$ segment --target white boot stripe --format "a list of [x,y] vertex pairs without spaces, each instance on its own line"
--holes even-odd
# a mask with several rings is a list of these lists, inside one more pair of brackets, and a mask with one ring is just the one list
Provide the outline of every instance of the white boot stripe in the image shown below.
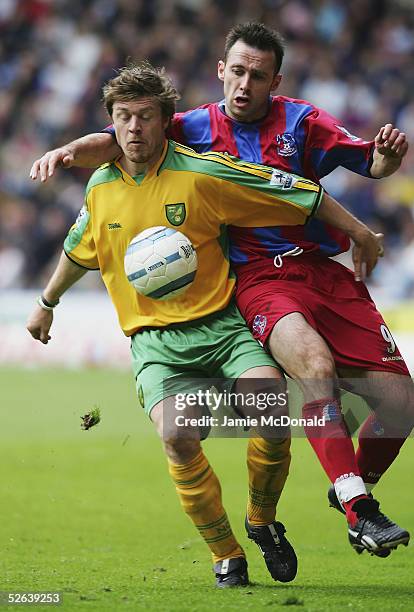
[[269,524],[268,527],[275,542],[279,544],[280,542],[280,540],[275,528],[273,524]]

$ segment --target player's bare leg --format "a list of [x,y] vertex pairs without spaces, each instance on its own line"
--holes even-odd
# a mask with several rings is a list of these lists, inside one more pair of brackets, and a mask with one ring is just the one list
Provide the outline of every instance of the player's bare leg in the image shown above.
[[[346,384],[347,389],[363,397],[373,412],[367,417],[360,430],[359,437],[359,446],[356,454],[358,467],[366,485],[367,490],[371,492],[375,485],[397,457],[401,447],[411,432],[414,424],[414,386],[411,377],[390,372],[356,370],[341,370],[341,374]],[[396,527],[392,545],[385,549],[380,556],[388,556],[389,552],[399,544],[409,544],[409,533]],[[328,496],[331,505],[338,510],[343,510],[334,490],[330,489]]]
[[[306,428],[308,437],[323,466],[334,485],[336,494],[347,516],[349,527],[349,538],[351,543],[358,552],[367,549],[381,557],[389,553],[389,549],[408,541],[409,535],[379,512],[378,502],[367,497],[365,488],[354,453],[353,445],[342,418],[335,418],[336,411],[325,403],[332,398],[332,405],[339,407],[335,366],[328,347],[322,337],[309,325],[304,317],[298,313],[292,313],[279,321],[272,332],[269,342],[269,347],[273,355],[282,366],[301,386],[307,403],[304,408],[307,415],[315,414],[328,416],[328,422],[322,434],[314,428]],[[323,396],[321,402],[315,401],[316,392],[325,393],[330,390],[331,394]],[[330,420],[331,413],[335,419]]]
[[168,405],[170,397],[154,406],[151,413],[151,418],[161,438],[168,461],[170,474],[175,484],[183,509],[192,521],[211,551],[216,575],[216,585],[220,587],[243,586],[248,583],[247,565],[244,552],[233,533],[222,503],[220,484],[201,448],[199,428],[184,428],[176,426],[174,420],[168,419],[168,413],[164,414],[169,408],[172,413],[172,406]]
[[288,374],[299,382],[303,391],[305,401],[312,401],[322,397],[329,397],[335,392],[336,382],[336,373],[334,361],[326,342],[308,323],[301,313],[295,312],[285,316],[276,323],[269,338],[269,348],[272,355]]
[[341,370],[341,376],[346,380],[348,388],[354,393],[363,397],[372,411],[362,426],[359,435],[359,446],[357,452],[357,461],[361,474],[367,487],[370,491],[393,462],[397,456],[402,445],[410,434],[414,425],[414,385],[411,377],[390,372],[360,370]]
[[325,418],[325,427],[309,426],[305,427],[306,434],[320,462],[348,510],[348,519],[351,520],[351,507],[358,497],[367,497],[364,484],[358,473],[354,448],[342,415],[338,391],[338,383],[333,358],[325,341],[299,312],[295,312],[285,316],[276,323],[269,338],[269,349],[276,360],[292,378],[296,380],[304,395],[303,414],[305,418]]
[[[256,542],[262,552],[267,568],[275,581],[290,582],[295,578],[297,571],[297,558],[293,548],[285,536],[285,527],[281,522],[275,521],[276,507],[288,475],[290,462],[290,431],[277,431],[259,427],[256,436],[249,439],[247,453],[247,462],[249,477],[249,491],[246,521],[246,529],[249,538]],[[286,382],[279,369],[268,366],[264,366],[249,369],[240,376],[235,386],[235,393],[253,392],[257,396],[266,397],[268,392],[286,398],[281,407],[277,405],[269,406],[261,413],[258,409],[254,415],[259,419],[262,414],[278,416],[282,412],[286,414],[287,408]]]
[[[408,542],[409,534],[379,512],[379,503],[367,495],[363,479],[361,478],[352,442],[342,415],[338,397],[335,366],[328,347],[322,337],[311,327],[300,313],[292,313],[279,320],[273,330],[269,339],[269,347],[273,356],[293,379],[297,380],[303,391],[306,403],[304,407],[304,416],[326,416],[323,431],[315,427],[305,427],[306,434],[326,472],[334,485],[335,493],[347,517],[349,541],[358,553],[366,549],[379,556],[387,556],[391,548],[395,548],[399,544]],[[315,399],[318,393],[322,394],[319,400]]]

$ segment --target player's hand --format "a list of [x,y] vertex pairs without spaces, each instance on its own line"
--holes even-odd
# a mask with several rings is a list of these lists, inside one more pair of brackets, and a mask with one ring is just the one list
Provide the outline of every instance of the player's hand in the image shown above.
[[355,280],[359,281],[363,280],[370,275],[378,260],[378,258],[384,255],[383,239],[384,235],[380,233],[376,234],[367,228],[357,239],[354,238],[355,244],[352,251],[352,257],[354,265],[354,270]]
[[393,128],[393,124],[387,124],[382,127],[375,138],[375,147],[379,154],[392,157],[403,158],[407,152],[408,148],[408,144],[406,134],[402,132],[397,128]]
[[74,161],[74,156],[72,151],[67,147],[61,147],[47,152],[33,163],[30,173],[31,180],[36,180],[40,175],[40,179],[43,183],[50,177],[52,177],[57,166],[61,166],[68,168],[72,166]]
[[372,176],[379,178],[390,175],[398,169],[402,161],[408,150],[408,143],[406,134],[402,132],[391,124],[387,124],[381,127],[374,140],[375,146],[373,157],[373,162],[370,171]]
[[44,344],[47,344],[51,338],[49,333],[53,320],[53,310],[47,311],[39,306],[36,305],[28,319],[26,327],[27,329],[34,339],[38,340]]

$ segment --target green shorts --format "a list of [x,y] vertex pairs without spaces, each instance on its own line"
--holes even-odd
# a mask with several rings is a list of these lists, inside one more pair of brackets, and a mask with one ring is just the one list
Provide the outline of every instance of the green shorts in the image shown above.
[[[132,338],[131,343],[133,366],[139,402],[148,415],[156,403],[173,394],[170,388],[175,388],[177,392],[183,392],[184,381],[191,379],[236,379],[249,369],[260,366],[278,367],[274,361],[252,336],[235,304],[231,302],[229,306],[225,309],[197,320],[161,328],[145,329],[136,333]],[[211,382],[206,381],[206,386],[211,386]]]

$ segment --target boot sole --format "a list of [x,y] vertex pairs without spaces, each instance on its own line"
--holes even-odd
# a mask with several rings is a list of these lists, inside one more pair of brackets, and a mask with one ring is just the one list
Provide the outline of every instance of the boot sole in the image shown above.
[[371,554],[380,557],[388,557],[393,549],[394,550],[400,545],[408,546],[410,536],[408,535],[394,541],[386,543],[379,547],[376,542],[370,537],[365,535],[358,539],[358,533],[349,530],[349,540],[351,545],[358,554],[362,554],[365,550]]

